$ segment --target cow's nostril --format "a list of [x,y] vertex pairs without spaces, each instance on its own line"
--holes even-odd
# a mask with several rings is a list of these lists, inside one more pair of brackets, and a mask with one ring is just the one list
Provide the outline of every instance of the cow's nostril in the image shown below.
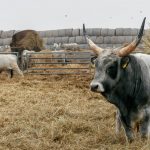
[[98,87],[98,84],[95,84],[91,85],[91,91],[97,91]]

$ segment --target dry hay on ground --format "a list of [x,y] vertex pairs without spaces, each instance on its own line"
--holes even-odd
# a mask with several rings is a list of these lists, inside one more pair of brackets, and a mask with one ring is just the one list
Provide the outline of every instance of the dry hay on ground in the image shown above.
[[147,150],[150,146],[147,141],[142,141],[139,137],[131,144],[127,144],[125,138],[124,133],[118,137],[115,135],[114,122],[115,124],[114,115],[115,111],[114,107],[104,100],[99,94],[93,93],[89,90],[89,84],[91,80],[91,77],[79,77],[71,76],[73,77],[63,76],[32,76],[26,75],[24,79],[18,79],[17,76],[11,80],[2,75],[0,77],[0,117],[0,149],[4,150],[9,149],[20,150],[18,149],[31,150],[101,150],[121,150],[125,149],[132,150],[136,150],[140,149]]
[[[81,65],[79,64],[69,64],[65,65],[59,64],[55,64],[53,65],[38,65],[37,67],[37,65],[30,68],[29,68],[27,72],[31,74],[54,74],[52,75],[57,74],[66,74],[79,75],[83,75],[88,74],[93,71],[90,65],[88,64]],[[31,69],[36,69],[34,70]]]

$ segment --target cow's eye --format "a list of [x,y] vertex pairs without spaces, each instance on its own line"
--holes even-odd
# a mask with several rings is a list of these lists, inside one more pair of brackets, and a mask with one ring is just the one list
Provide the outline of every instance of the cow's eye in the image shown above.
[[107,74],[113,79],[115,79],[117,75],[117,63],[114,63],[114,64],[108,67],[106,71]]
[[91,63],[94,64],[95,64],[96,58],[98,57],[95,56],[91,58]]

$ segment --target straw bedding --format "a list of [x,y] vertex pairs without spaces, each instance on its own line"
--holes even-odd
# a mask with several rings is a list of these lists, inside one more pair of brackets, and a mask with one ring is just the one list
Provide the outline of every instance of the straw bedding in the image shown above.
[[119,136],[115,136],[115,122],[114,118],[115,108],[110,104],[101,96],[99,94],[93,93],[89,90],[89,84],[92,78],[91,76],[70,76],[72,77],[64,76],[44,76],[26,75],[24,79],[18,77],[17,75],[11,80],[5,77],[5,73],[0,76],[0,145],[0,149],[27,150],[98,150],[120,150],[127,149],[136,150],[140,149],[144,150],[148,150],[150,146],[150,142],[141,140],[137,134],[136,141],[131,144],[127,144],[123,130]]

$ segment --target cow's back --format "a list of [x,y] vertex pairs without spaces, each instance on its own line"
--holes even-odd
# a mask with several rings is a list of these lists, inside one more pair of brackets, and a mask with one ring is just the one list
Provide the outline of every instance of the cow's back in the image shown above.
[[150,71],[150,55],[147,54],[137,53],[132,55],[134,55],[134,56],[140,60],[143,60],[146,65],[149,69],[149,73]]

